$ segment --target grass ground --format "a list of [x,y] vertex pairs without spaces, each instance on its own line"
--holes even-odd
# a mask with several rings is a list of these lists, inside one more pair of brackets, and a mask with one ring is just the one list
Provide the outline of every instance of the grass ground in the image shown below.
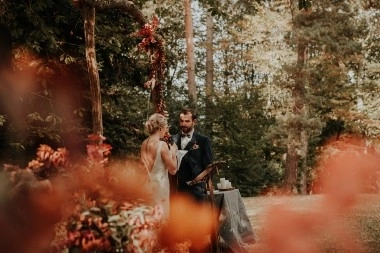
[[337,201],[327,204],[326,195],[288,196],[270,196],[243,198],[253,229],[258,239],[257,248],[254,252],[308,253],[312,252],[341,253],[351,252],[376,253],[380,252],[380,194],[362,194],[353,199],[341,202]]

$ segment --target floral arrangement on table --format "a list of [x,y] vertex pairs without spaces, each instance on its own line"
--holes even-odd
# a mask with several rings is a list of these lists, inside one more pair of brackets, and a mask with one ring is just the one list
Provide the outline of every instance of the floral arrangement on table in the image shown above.
[[[12,238],[10,234],[5,233],[4,238],[9,238],[10,243],[19,240],[24,240],[23,247],[20,251],[21,244],[12,244],[14,252],[41,252],[49,248],[50,252],[166,252],[159,248],[158,231],[161,225],[162,211],[159,206],[152,206],[147,204],[135,195],[128,197],[128,190],[120,191],[121,183],[105,168],[111,148],[108,144],[103,143],[104,137],[91,135],[89,139],[90,143],[87,147],[87,158],[85,164],[71,164],[68,151],[63,148],[54,149],[47,145],[42,145],[38,148],[35,159],[29,162],[27,168],[22,168],[12,165],[4,165],[4,171],[1,175],[0,182],[7,186],[0,190],[0,194],[5,195],[0,206],[9,206],[9,209],[0,209],[0,219],[9,220],[9,224],[0,223],[0,229],[5,232],[8,227],[14,227],[14,223],[20,224],[20,233],[26,236]],[[43,241],[38,249],[36,245],[36,240]],[[25,250],[28,246],[36,251]]]

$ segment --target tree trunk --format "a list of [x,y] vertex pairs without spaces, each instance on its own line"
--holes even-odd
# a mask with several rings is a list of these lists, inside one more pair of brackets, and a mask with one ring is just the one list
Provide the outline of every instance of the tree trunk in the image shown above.
[[206,121],[205,119],[206,125],[206,129],[208,129],[211,133],[212,121],[208,120],[212,114],[211,106],[212,104],[213,82],[214,71],[213,52],[213,17],[210,12],[207,13],[206,22],[206,26],[207,30],[206,31],[206,93],[205,91],[206,99]]
[[103,133],[102,115],[101,102],[100,81],[99,79],[98,68],[96,59],[95,42],[94,30],[95,26],[95,7],[87,6],[87,5],[83,7],[84,26],[85,40],[85,48],[87,67],[89,76],[90,90],[91,92],[92,112],[93,134],[98,135],[102,135]]
[[188,78],[188,90],[189,100],[190,106],[196,109],[197,105],[197,93],[195,77],[195,57],[194,53],[193,30],[192,12],[191,7],[191,0],[184,0],[185,29],[186,45],[187,64]]
[[297,143],[296,145],[297,139],[296,134],[292,133],[289,133],[288,138],[287,150],[286,163],[286,168],[285,172],[284,185],[283,187],[285,191],[285,193],[290,194],[296,193],[297,176],[298,172],[298,166],[299,158],[297,154]]
[[206,97],[210,97],[212,93],[213,89],[213,77],[214,71],[213,69],[214,65],[213,58],[213,17],[210,12],[207,13],[206,22],[206,29],[207,27],[206,34]]
[[301,167],[300,171],[299,190],[301,195],[305,195],[307,194],[307,190],[308,170],[307,162],[308,146],[308,137],[307,132],[305,129],[301,131],[301,137],[300,135],[301,143],[300,141],[301,148],[300,146],[301,153],[300,151],[300,156],[302,159]]
[[[303,38],[298,38],[297,51],[297,69],[294,75],[294,86],[291,91],[292,99],[293,101],[291,122],[289,122],[289,129],[287,149],[287,156],[285,174],[283,185],[285,192],[290,193],[297,193],[297,180],[299,171],[300,159],[301,157],[306,159],[308,140],[306,131],[302,119],[306,117],[305,93],[304,72],[304,68],[307,58],[307,41]],[[290,1],[293,19],[297,12],[298,1]],[[306,186],[301,186],[301,189],[306,189]],[[301,169],[301,173],[306,173],[302,170]],[[300,12],[299,15],[303,15]],[[303,167],[305,164],[301,164]],[[301,178],[307,175],[305,174]]]
[[[305,144],[307,148],[307,136],[301,119],[305,117],[305,85],[303,75],[303,69],[305,64],[306,58],[307,46],[307,42],[302,39],[298,39],[298,48],[297,71],[295,74],[294,86],[291,93],[293,101],[292,111],[292,115],[291,120],[295,122],[289,122],[289,133],[288,137],[286,169],[285,176],[284,187],[286,192],[296,192],[299,162],[302,155],[302,151],[305,150]],[[305,137],[301,138],[302,134]]]
[[[88,70],[90,77],[90,83],[93,107],[93,122],[94,134],[99,131],[103,132],[102,119],[99,78],[95,55],[95,41],[94,36],[95,14],[95,9],[119,9],[123,10],[127,13],[143,28],[148,22],[139,8],[135,5],[133,1],[123,0],[73,0],[73,4],[77,7],[83,9],[85,19],[86,52]],[[156,58],[155,60],[156,65],[152,66],[150,75],[156,79],[156,84],[152,91],[152,102],[157,111],[164,110],[162,81],[164,69],[164,40],[161,35],[154,33],[153,36],[155,40],[154,45],[150,45],[158,52],[154,54]]]

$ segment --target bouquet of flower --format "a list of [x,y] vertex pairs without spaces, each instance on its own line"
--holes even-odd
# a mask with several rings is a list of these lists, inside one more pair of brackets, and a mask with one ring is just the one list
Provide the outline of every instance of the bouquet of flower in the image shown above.
[[[115,183],[105,165],[107,161],[107,156],[110,152],[111,147],[93,136],[89,136],[92,142],[87,147],[87,158],[84,163],[72,165],[69,161],[69,152],[63,148],[55,150],[47,145],[41,145],[37,151],[36,156],[25,169],[12,165],[4,165],[3,172],[0,176],[1,183],[4,187],[0,188],[2,199],[1,205],[8,208],[0,209],[0,216],[8,224],[0,223],[0,229],[4,231],[3,240],[10,251],[15,252],[103,252],[151,252],[158,251],[158,230],[161,225],[162,211],[159,206],[151,206],[136,198],[132,200],[124,198],[129,194],[121,194],[112,188]],[[38,241],[41,245],[37,246]]]
[[112,201],[107,201],[98,205],[88,206],[78,214],[71,216],[67,224],[67,238],[66,245],[71,251],[88,252],[153,252],[158,243],[158,235],[157,231],[161,224],[162,210],[157,206],[148,206],[141,203],[129,201],[119,204]]

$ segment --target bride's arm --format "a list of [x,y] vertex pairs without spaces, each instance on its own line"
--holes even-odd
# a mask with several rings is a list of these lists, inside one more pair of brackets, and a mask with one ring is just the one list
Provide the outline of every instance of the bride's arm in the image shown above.
[[176,157],[177,147],[174,143],[169,151],[169,149],[167,145],[163,145],[161,151],[161,156],[166,168],[168,169],[169,173],[173,175],[176,174],[177,170],[177,159]]

